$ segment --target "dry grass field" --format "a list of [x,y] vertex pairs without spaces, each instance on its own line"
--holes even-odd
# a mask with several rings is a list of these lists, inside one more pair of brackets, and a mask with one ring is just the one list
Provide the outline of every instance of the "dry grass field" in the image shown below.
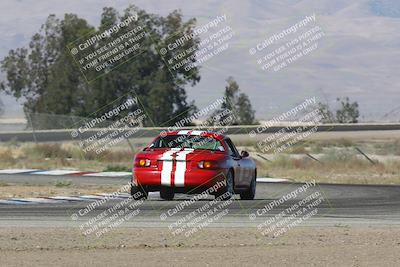
[[[257,146],[257,140],[234,140],[240,150],[248,150],[253,158],[257,161],[259,177],[280,177],[300,182],[314,179],[318,182],[331,183],[374,184],[400,184],[400,140],[391,138],[381,139],[354,140],[350,139],[324,140],[308,140],[299,142],[281,153],[264,153]],[[23,143],[9,142],[0,144],[0,169],[13,168],[64,169],[73,169],[85,171],[130,171],[132,166],[132,160],[135,153],[144,147],[145,143],[133,143],[132,148],[123,143],[105,152],[98,154],[92,151],[84,152],[77,143],[70,142],[60,143]],[[372,164],[360,151],[373,161]]]

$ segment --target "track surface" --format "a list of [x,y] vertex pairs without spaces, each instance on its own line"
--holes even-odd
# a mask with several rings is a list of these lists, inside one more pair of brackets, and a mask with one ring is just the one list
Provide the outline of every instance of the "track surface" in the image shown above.
[[[302,186],[304,184],[284,183],[257,183],[256,201],[240,201],[237,196],[235,200],[226,207],[229,211],[227,215],[209,225],[219,227],[243,227],[256,226],[286,209],[317,190],[325,198],[318,206],[318,213],[301,224],[308,226],[367,224],[400,225],[400,186],[348,185],[318,184],[314,187],[310,187],[304,194],[298,194],[296,198],[287,201],[263,215],[251,220],[248,215],[255,213],[273,201],[278,199]],[[76,202],[69,202],[57,204],[0,205],[0,226],[15,226],[28,227],[43,226],[52,227],[79,226],[119,203],[121,200],[110,200],[83,216],[78,216],[78,220],[73,220],[71,216],[86,208],[92,201]],[[211,198],[194,202],[183,210],[165,220],[160,220],[160,215],[167,212],[191,197],[186,195],[177,195],[175,201],[164,201],[157,198],[145,201],[139,206],[140,212],[137,216],[122,223],[121,226],[130,227],[167,227],[172,223],[210,202]],[[118,183],[122,185],[127,182],[129,178],[81,178],[64,177],[67,179],[73,179],[74,184],[79,181],[83,183],[110,184]],[[27,178],[22,175],[0,175],[0,181],[14,180],[12,182],[25,182]],[[56,177],[36,176],[35,183],[45,183]]]

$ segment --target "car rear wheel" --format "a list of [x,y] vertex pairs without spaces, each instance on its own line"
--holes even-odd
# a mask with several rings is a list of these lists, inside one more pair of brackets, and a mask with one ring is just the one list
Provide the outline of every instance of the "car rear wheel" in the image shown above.
[[174,196],[174,194],[175,194],[173,189],[172,188],[164,187],[160,189],[160,197],[165,200],[173,200]]
[[224,189],[218,191],[215,195],[215,198],[223,201],[228,200],[234,196],[234,176],[232,171],[229,171],[226,178],[226,184]]
[[250,186],[247,190],[241,193],[240,194],[240,198],[243,200],[253,200],[255,196],[256,190],[256,175],[255,172],[251,181]]
[[131,196],[132,196],[134,200],[147,199],[148,195],[148,192],[141,186],[131,185]]

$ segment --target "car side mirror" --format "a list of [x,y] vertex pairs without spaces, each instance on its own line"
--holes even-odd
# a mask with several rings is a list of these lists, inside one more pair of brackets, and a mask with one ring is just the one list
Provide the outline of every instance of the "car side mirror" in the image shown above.
[[244,158],[249,157],[249,153],[246,151],[241,151],[241,157]]

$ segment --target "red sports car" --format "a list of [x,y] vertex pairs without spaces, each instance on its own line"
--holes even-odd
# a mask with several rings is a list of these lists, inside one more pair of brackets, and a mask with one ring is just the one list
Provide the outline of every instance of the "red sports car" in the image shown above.
[[239,192],[241,199],[250,200],[254,199],[256,188],[256,179],[257,171],[255,162],[249,156],[249,152],[243,151],[239,154],[235,146],[229,138],[223,135],[213,132],[183,130],[161,134],[155,138],[151,144],[135,156],[132,181],[131,194],[135,199],[146,198],[149,191],[160,191],[161,198],[172,201],[175,193],[196,193],[205,192],[225,200],[230,198],[235,194]]

